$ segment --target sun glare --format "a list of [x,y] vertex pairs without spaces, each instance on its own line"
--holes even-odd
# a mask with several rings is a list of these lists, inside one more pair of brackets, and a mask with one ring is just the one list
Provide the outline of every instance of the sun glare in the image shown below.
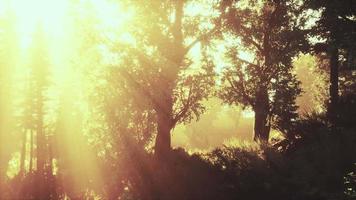
[[[42,200],[169,199],[233,199],[237,197],[244,199],[286,199],[295,193],[299,199],[313,199],[328,196],[343,199],[356,197],[356,173],[349,173],[356,161],[349,159],[355,151],[352,118],[356,86],[354,69],[356,48],[351,25],[356,22],[356,13],[348,9],[350,0],[335,7],[330,1],[316,1],[289,0],[281,1],[254,0],[5,0],[0,0],[0,200],[17,199]],[[332,159],[344,155],[340,161],[342,166],[327,159],[330,153]],[[323,175],[331,170],[336,172],[325,179]],[[325,165],[325,170],[318,174],[319,168]],[[316,37],[321,43],[315,46]],[[259,190],[261,195],[252,192]]]
[[35,30],[37,26],[42,26],[44,30],[50,37],[57,38],[61,37],[66,31],[66,22],[68,7],[68,1],[66,0],[57,1],[35,0],[30,0],[26,1],[20,0],[11,0],[10,3],[10,8],[14,13],[16,17],[16,24],[18,31],[20,34],[21,43],[22,47],[27,47],[30,43],[31,39],[31,35]]
[[[134,13],[132,9],[124,9],[121,4],[117,2],[97,0],[81,0],[75,3],[69,0],[4,0],[0,0],[0,14],[7,15],[7,13],[11,13],[13,23],[17,33],[17,41],[22,51],[21,57],[26,57],[29,49],[33,43],[34,34],[39,27],[44,33],[42,40],[45,41],[50,59],[51,67],[54,73],[55,79],[59,82],[63,82],[63,79],[68,79],[68,73],[72,73],[68,66],[68,61],[72,62],[69,54],[73,52],[74,46],[81,39],[73,35],[73,26],[77,26],[75,20],[82,18],[88,20],[92,20],[96,22],[96,28],[100,35],[108,40],[114,41],[119,40],[127,43],[133,43],[134,39],[127,32],[126,23],[132,18]],[[78,36],[82,38],[85,32]],[[76,19],[73,14],[77,17]]]
[[[88,68],[88,66],[95,66],[97,71],[101,65],[96,58],[102,56],[101,60],[109,60],[110,53],[103,53],[100,45],[79,53],[79,49],[91,42],[87,39],[92,37],[91,32],[106,40],[122,40],[129,42],[134,42],[126,27],[126,23],[133,17],[133,10],[125,9],[117,2],[98,0],[82,0],[78,1],[64,0],[0,0],[0,19],[7,19],[15,34],[9,37],[7,42],[16,47],[16,67],[10,70],[14,75],[16,80],[14,96],[16,103],[26,101],[29,74],[32,62],[36,65],[47,65],[49,72],[48,78],[51,82],[46,93],[46,103],[45,107],[47,115],[45,121],[45,126],[52,121],[58,120],[58,112],[66,113],[62,123],[64,130],[71,134],[64,134],[60,136],[65,145],[64,149],[71,152],[67,157],[71,169],[79,171],[71,177],[75,182],[71,189],[83,187],[86,174],[91,174],[92,180],[100,186],[101,176],[97,166],[94,162],[95,154],[86,146],[89,139],[85,136],[86,126],[81,133],[79,128],[73,128],[74,124],[86,123],[87,118],[72,118],[75,114],[65,102],[78,107],[82,115],[88,110],[87,87],[92,87],[83,72],[79,68]],[[7,169],[7,175],[11,178],[19,173],[21,160],[20,152],[16,152],[12,156]],[[30,150],[38,147],[30,147],[30,137],[31,131],[26,131],[26,157],[24,163],[26,171],[30,171],[36,168],[36,160],[31,165],[32,156]],[[91,23],[96,24],[86,32],[80,29]],[[53,174],[58,166],[57,160],[53,160]],[[36,58],[32,57],[40,48],[44,48]],[[36,38],[39,30],[41,31],[40,38]],[[52,132],[56,127],[51,127]],[[41,60],[47,60],[44,64]]]

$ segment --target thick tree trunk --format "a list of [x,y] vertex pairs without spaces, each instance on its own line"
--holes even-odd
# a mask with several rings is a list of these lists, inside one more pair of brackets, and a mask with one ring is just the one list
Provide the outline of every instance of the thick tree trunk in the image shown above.
[[173,92],[178,75],[182,64],[184,59],[185,51],[183,39],[183,31],[182,27],[184,0],[180,0],[178,1],[171,1],[174,5],[175,9],[175,21],[173,24],[172,29],[173,40],[171,44],[173,51],[167,49],[165,57],[171,62],[173,61],[173,63],[169,63],[161,70],[160,84],[158,87],[159,91],[158,104],[155,109],[157,117],[157,135],[155,143],[155,153],[157,156],[164,157],[170,152],[171,148],[171,130],[174,128],[175,124],[173,121],[174,112],[173,114]]
[[163,88],[160,88],[162,97],[160,98],[160,102],[157,109],[155,109],[157,114],[157,136],[155,146],[155,155],[163,157],[169,153],[171,149],[171,131],[174,127],[173,118],[173,91],[179,72],[182,63],[184,59],[183,34],[182,27],[183,13],[184,1],[180,0],[174,2],[175,6],[175,21],[172,28],[172,34],[174,39],[173,44],[175,50],[173,54],[167,54],[166,56],[170,61],[174,61],[174,64],[169,64],[170,66],[162,70],[161,85],[162,83]]
[[254,108],[255,115],[254,130],[254,139],[255,141],[259,141],[267,143],[269,138],[270,129],[269,116],[269,109],[268,96],[267,89],[261,88],[257,94],[256,95],[256,102]]
[[[269,118],[270,110],[268,92],[267,87],[265,84],[269,81],[267,77],[260,68],[259,75],[260,80],[259,85],[256,91],[255,100],[255,104],[253,107],[255,113],[254,130],[254,141],[268,143],[270,130]],[[270,39],[270,29],[269,27],[264,31],[263,46],[263,52],[265,61],[264,66],[267,70],[272,68],[271,56]],[[267,26],[270,26],[269,22]]]
[[163,157],[169,153],[171,149],[171,131],[173,127],[172,118],[172,101],[165,102],[164,101],[161,108],[156,110],[157,116],[157,134],[155,146],[155,155]]
[[260,110],[256,110],[255,113],[254,132],[254,140],[257,141],[268,142],[270,130],[270,126],[268,124],[268,116],[265,112]]

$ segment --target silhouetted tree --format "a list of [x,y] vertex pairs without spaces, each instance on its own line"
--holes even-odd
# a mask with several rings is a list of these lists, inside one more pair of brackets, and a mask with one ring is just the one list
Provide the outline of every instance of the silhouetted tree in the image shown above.
[[[302,15],[302,10],[300,5],[293,1],[283,1],[266,2],[256,1],[246,1],[242,3],[239,1],[221,1],[220,6],[222,14],[222,24],[226,37],[230,37],[231,43],[236,44],[231,46],[228,57],[233,67],[225,71],[223,79],[223,86],[220,93],[221,98],[227,103],[232,104],[239,104],[246,107],[251,107],[255,113],[254,138],[256,140],[268,141],[271,126],[280,129],[283,133],[290,125],[297,116],[296,112],[295,99],[300,94],[299,82],[296,78],[292,68],[292,60],[301,50],[306,50],[307,44],[305,38],[307,31],[302,29],[306,20]],[[247,60],[240,57],[239,52],[239,48],[253,54],[253,60]],[[231,36],[237,38],[231,40]]]
[[[179,0],[177,1],[134,1],[133,3],[137,5],[137,20],[139,24],[133,28],[134,35],[143,40],[138,41],[140,49],[132,49],[130,56],[134,55],[137,59],[133,59],[132,66],[136,66],[134,73],[124,72],[124,77],[130,77],[129,79],[133,88],[141,93],[141,99],[146,99],[156,113],[157,127],[157,134],[155,142],[155,154],[163,154],[169,153],[171,146],[171,130],[175,127],[177,123],[187,122],[201,114],[204,109],[200,101],[207,97],[208,91],[213,83],[211,77],[204,75],[212,73],[212,62],[208,59],[202,60],[201,65],[205,66],[197,76],[190,74],[186,71],[192,64],[189,58],[188,53],[196,44],[206,40],[216,30],[213,28],[200,26],[199,16],[191,18],[184,13],[185,7],[190,1]],[[209,23],[209,19],[201,17],[207,23]],[[141,21],[145,21],[144,25]],[[192,38],[192,42],[188,41]],[[138,63],[133,60],[138,60]]]
[[326,52],[329,58],[330,72],[330,98],[328,110],[330,120],[335,126],[338,116],[337,109],[339,93],[339,72],[341,63],[343,62],[350,68],[354,68],[355,64],[356,22],[355,18],[356,14],[356,9],[354,1],[350,0],[344,0],[340,1],[332,0],[319,1],[315,0],[308,0],[306,5],[311,8],[320,12],[321,12],[321,16],[313,30],[313,34],[326,42],[321,43],[317,43],[313,49],[317,52]]
[[50,82],[49,83],[50,67],[49,54],[45,35],[40,24],[35,31],[33,37],[29,62],[29,66],[28,89],[30,97],[27,98],[28,102],[25,102],[29,108],[25,112],[27,123],[30,127],[25,128],[30,128],[30,132],[35,133],[36,139],[36,181],[38,185],[36,198],[41,199],[49,199],[46,182],[52,175],[52,158],[50,158],[50,147],[48,141],[49,136],[48,129],[48,125],[45,118],[48,108],[46,108],[46,102],[48,102],[48,96],[47,94]]

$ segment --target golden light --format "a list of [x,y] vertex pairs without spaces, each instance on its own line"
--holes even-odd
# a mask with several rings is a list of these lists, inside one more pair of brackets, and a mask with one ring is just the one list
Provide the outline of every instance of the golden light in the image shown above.
[[[135,14],[134,10],[130,8],[124,8],[122,4],[118,1],[100,0],[81,0],[77,1],[67,0],[0,0],[0,14],[5,12],[8,8],[15,16],[15,25],[18,35],[18,39],[21,47],[23,60],[28,59],[29,50],[33,41],[33,34],[40,25],[43,29],[45,38],[42,38],[47,41],[48,55],[50,58],[50,66],[52,73],[53,86],[51,96],[58,99],[61,92],[59,92],[66,84],[73,85],[78,89],[77,93],[83,93],[84,87],[81,79],[75,68],[75,56],[76,46],[87,32],[80,33],[79,38],[75,34],[73,28],[79,25],[74,23],[76,19],[73,14],[80,18],[89,21],[95,21],[95,33],[106,40],[134,44],[136,39],[129,32],[129,22],[134,18]],[[92,59],[96,56],[92,54],[100,54],[101,58],[101,62],[110,63],[114,56],[106,46],[102,43],[94,52],[87,55],[81,62],[98,67],[100,67],[100,63],[92,63]],[[188,5],[185,11],[190,16],[195,16],[203,13],[203,16],[208,18],[213,14],[211,10],[206,11],[210,6],[205,5],[205,7],[198,3]],[[223,45],[218,45],[217,53],[214,54],[218,72],[222,71],[226,64],[223,58],[227,48]],[[198,43],[190,52],[190,56],[194,59],[199,60],[200,46]],[[247,52],[239,51],[239,57],[253,63],[253,55]],[[243,111],[241,117],[249,119],[253,117],[253,112],[249,111]],[[21,63],[18,69],[18,73],[23,76],[26,67],[26,63]],[[81,99],[81,107],[87,106],[85,100]],[[79,26],[86,25],[85,20]],[[213,26],[208,23],[203,26]],[[198,69],[199,63],[196,63]]]
[[[31,60],[31,55],[38,46],[38,40],[45,45],[45,55],[40,55],[48,60],[46,64],[50,71],[50,85],[46,97],[45,109],[50,108],[46,111],[45,124],[55,121],[58,116],[59,108],[65,117],[62,122],[62,132],[60,136],[64,146],[62,151],[70,151],[70,154],[62,153],[67,157],[69,168],[78,172],[72,176],[75,185],[71,185],[72,189],[80,190],[89,174],[99,188],[101,182],[101,175],[95,161],[96,155],[88,148],[88,137],[84,135],[87,127],[79,129],[79,124],[84,124],[89,119],[85,118],[74,117],[73,111],[70,106],[62,108],[58,105],[64,101],[74,105],[83,115],[88,111],[87,93],[88,81],[79,68],[93,67],[97,69],[104,68],[104,64],[97,59],[106,60],[101,48],[105,44],[105,40],[97,42],[85,41],[89,34],[94,33],[99,37],[111,40],[125,40],[134,42],[128,31],[126,25],[133,15],[133,10],[122,8],[121,3],[103,0],[82,0],[78,1],[66,0],[0,0],[0,18],[7,18],[17,33],[10,39],[18,45],[16,64],[11,73],[15,74],[15,95],[16,103],[26,99],[24,90],[27,86],[27,81]],[[12,155],[8,164],[7,175],[11,178],[18,174],[20,169],[21,152],[20,148]],[[27,136],[25,168],[29,170],[30,146],[29,132],[26,131]],[[89,32],[81,32],[81,28],[91,23],[95,25]],[[79,55],[79,47],[84,44],[93,48],[80,51],[84,55]],[[43,32],[40,38],[35,38],[39,28]],[[57,160],[52,160],[54,173],[57,167]],[[16,137],[21,137],[23,130],[19,130]],[[0,27],[1,32],[3,27]]]
[[[84,38],[91,33],[84,31],[78,35],[75,31],[81,31],[80,29],[89,23],[95,23],[95,30],[91,30],[101,37],[113,42],[118,40],[131,43],[135,41],[127,31],[126,23],[132,18],[134,13],[132,9],[125,8],[118,2],[98,0],[82,0],[78,1],[64,0],[0,0],[0,15],[5,15],[12,14],[12,22],[16,30],[17,41],[21,51],[20,55],[22,63],[18,64],[22,66],[28,65],[25,62],[28,58],[31,46],[36,45],[33,41],[36,30],[41,29],[43,32],[43,40],[47,50],[47,54],[54,82],[61,84],[72,81],[67,79],[76,79],[78,81],[77,77],[73,76],[73,64],[76,60],[74,55],[78,50],[80,43],[86,42]],[[23,66],[17,69],[19,76],[24,76],[25,71]],[[107,60],[108,55],[99,48],[98,50],[104,58],[102,60]]]
[[57,38],[64,35],[66,31],[66,19],[69,3],[67,0],[57,1],[35,0],[12,0],[9,4],[10,9],[15,13],[16,18],[16,24],[18,31],[20,34],[21,44],[23,48],[29,45],[31,39],[31,35],[38,25],[42,26],[45,32],[52,37]]
[[[310,152],[323,159],[324,155],[314,149],[314,142],[327,145],[331,137],[325,137],[321,143],[308,135],[304,129],[316,121],[328,133],[333,131],[335,124],[328,114],[329,84],[335,68],[343,66],[353,49],[346,44],[349,33],[345,33],[345,41],[336,41],[331,55],[296,55],[300,48],[307,46],[304,23],[313,13],[298,9],[305,6],[290,0],[272,3],[264,0],[244,0],[228,2],[219,0],[0,0],[0,199],[174,199],[192,199],[246,196],[250,188],[262,188],[263,194],[284,197],[290,191],[294,194],[297,185],[302,196],[312,197],[307,191],[317,188],[316,196],[324,195],[317,182],[314,188],[299,187],[306,181],[315,179],[313,162],[302,170],[289,164],[305,165],[304,154]],[[325,9],[318,8],[322,13],[317,19],[340,17],[340,24],[346,27],[354,18],[342,17],[341,13],[328,13],[329,5],[325,4]],[[340,73],[340,98],[346,106],[350,73]],[[349,183],[348,177],[339,176],[338,188],[344,190]],[[353,127],[342,127],[341,123],[349,125],[340,118],[341,137],[346,137]],[[274,177],[275,165],[288,175]],[[282,193],[274,189],[288,182]],[[247,179],[255,176],[256,172],[263,182]],[[309,175],[301,181],[292,179],[304,174]],[[341,190],[333,195],[343,197],[346,193]],[[291,34],[298,39],[289,44]],[[338,154],[346,152],[334,145]],[[346,174],[345,169],[338,169],[339,175]],[[297,93],[303,90],[302,95],[295,100]],[[315,25],[326,25],[316,20]],[[324,36],[318,28],[315,33]]]

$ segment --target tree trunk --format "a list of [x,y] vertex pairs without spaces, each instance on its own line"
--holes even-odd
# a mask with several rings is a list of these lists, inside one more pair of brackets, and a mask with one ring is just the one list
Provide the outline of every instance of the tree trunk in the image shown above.
[[37,171],[40,176],[43,176],[44,174],[45,156],[44,157],[45,149],[44,147],[45,145],[44,135],[42,127],[41,127],[37,129],[37,148]]
[[338,81],[339,75],[339,69],[338,62],[339,58],[338,45],[338,20],[338,15],[333,6],[335,5],[328,4],[325,11],[327,14],[327,18],[328,22],[331,26],[330,33],[329,54],[330,58],[330,99],[327,113],[332,126],[336,126],[337,116],[337,112],[339,85]]
[[21,152],[20,167],[20,173],[22,176],[25,172],[25,168],[26,152],[27,136],[27,130],[24,130],[22,138],[22,147]]
[[256,97],[256,102],[254,108],[255,115],[254,130],[254,140],[263,142],[268,143],[269,135],[270,131],[269,114],[269,109],[268,96],[267,89],[263,88],[262,88],[257,92]]
[[338,49],[336,45],[337,44],[333,44],[331,48],[330,55],[330,103],[328,112],[330,120],[333,125],[336,125],[337,117],[337,108],[339,96],[338,91],[339,93],[339,85],[338,81],[339,77],[338,60]]
[[[44,154],[46,149],[44,147],[45,143],[44,136],[43,128],[42,127],[38,127],[37,130],[37,155],[37,189],[38,193],[37,199],[42,200],[47,199],[46,197],[45,184],[46,186],[45,179],[46,181],[45,174],[45,158]],[[43,125],[42,124],[41,121],[39,124]]]
[[30,130],[30,153],[29,168],[30,173],[33,169],[33,149],[34,139],[34,135],[32,130]]
[[[159,109],[155,112],[157,112],[157,135],[155,145],[155,154],[158,156],[163,157],[167,155],[170,152],[171,148],[171,131],[173,127],[172,123],[171,112],[167,112],[166,109]],[[172,108],[171,106],[170,111]]]
[[174,54],[166,55],[169,60],[174,61],[173,65],[168,66],[162,70],[161,85],[162,83],[163,88],[161,88],[161,95],[159,107],[155,109],[157,114],[157,136],[155,146],[155,154],[158,156],[163,156],[163,157],[169,153],[171,149],[171,131],[174,127],[173,118],[173,91],[179,72],[182,63],[184,58],[183,35],[182,27],[183,13],[184,1],[180,0],[174,2],[175,10],[175,21],[173,25],[172,34],[174,39],[173,44],[174,50],[175,48]]
[[41,93],[41,90],[38,90],[38,98],[37,113],[38,115],[36,127],[36,132],[37,154],[37,180],[38,198],[39,200],[48,199],[48,196],[46,196],[46,175],[45,171],[46,161],[46,152],[47,150],[46,145],[46,141],[43,122],[44,121],[43,106],[43,97]]
[[[266,76],[261,68],[258,72],[260,80],[258,88],[256,90],[255,101],[255,105],[253,105],[254,110],[255,114],[254,129],[254,141],[268,143],[270,130],[269,119],[269,100],[267,87],[266,85],[269,80],[267,76]],[[262,52],[264,56],[265,61],[264,66],[267,70],[272,68],[271,56],[270,39],[270,23],[268,23],[268,28],[264,32],[263,43],[263,47],[264,51]]]
[[53,174],[53,159],[52,144],[52,136],[51,139],[47,139],[47,143],[48,157],[48,170],[47,168],[48,175],[50,178]]

